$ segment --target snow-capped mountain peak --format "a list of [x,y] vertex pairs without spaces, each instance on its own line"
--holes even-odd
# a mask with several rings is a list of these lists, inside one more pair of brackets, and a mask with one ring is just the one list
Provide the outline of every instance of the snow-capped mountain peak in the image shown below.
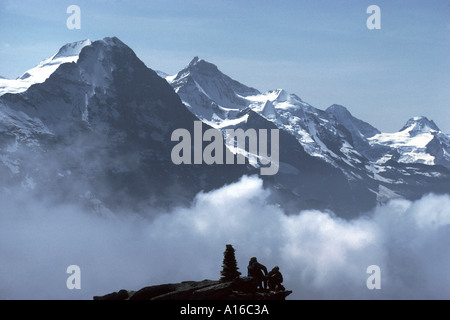
[[181,75],[190,74],[195,75],[199,77],[220,77],[223,75],[216,65],[213,64],[203,59],[201,59],[197,56],[195,56],[190,62],[185,69],[184,69],[177,75],[183,74]]
[[0,96],[6,93],[20,93],[25,91],[32,85],[38,83],[43,83],[61,64],[66,63],[77,62],[81,50],[85,47],[91,45],[91,40],[85,40],[69,43],[60,48],[58,52],[49,58],[42,61],[35,67],[27,71],[15,80],[7,79],[0,79]]
[[55,60],[59,58],[67,57],[71,57],[76,60],[74,61],[75,63],[81,51],[84,47],[92,44],[91,40],[90,39],[86,39],[86,40],[79,41],[71,43],[69,43],[60,48],[60,49],[57,54],[52,57],[52,60]]
[[410,118],[405,125],[400,131],[393,133],[380,133],[374,136],[369,139],[372,146],[376,148],[380,146],[387,148],[388,152],[384,150],[381,157],[378,160],[379,164],[391,159],[401,163],[420,163],[430,165],[440,164],[450,168],[450,157],[448,156],[450,149],[449,141],[449,136],[443,133],[434,122],[423,116]]
[[216,67],[213,69],[217,69],[218,68],[214,65],[205,61],[206,60],[201,59],[197,56],[195,56],[188,65],[188,68],[193,68],[199,65],[208,66],[212,66]]
[[[118,39],[113,37],[92,42],[88,40],[66,45],[54,56],[48,60],[47,69],[51,67],[56,69],[46,80],[31,87],[19,98],[8,95],[4,96],[5,101],[16,110],[26,113],[32,118],[36,117],[45,120],[45,124],[55,133],[65,132],[67,123],[78,121],[86,125],[108,131],[110,119],[119,120],[122,114],[126,114],[130,110],[124,110],[125,103],[113,103],[117,96],[117,91],[121,92],[125,98],[128,94],[132,98],[132,92],[139,91],[139,95],[144,95],[144,91],[152,92],[150,88],[142,88],[143,84],[156,78],[160,81],[166,82],[159,78],[155,72],[149,70],[131,49]],[[60,99],[57,103],[51,99],[48,92],[56,93]],[[38,107],[30,107],[37,100],[41,102]],[[59,61],[53,65],[49,65],[53,61]],[[25,99],[28,103],[20,103]],[[71,62],[73,63],[62,63],[62,61]]]
[[359,136],[366,138],[368,138],[380,133],[380,131],[374,127],[367,123],[356,118],[350,113],[346,107],[336,104],[334,104],[325,110],[327,113],[332,115],[336,118],[338,122],[345,126],[352,134],[355,133],[354,137]]
[[408,132],[411,136],[415,136],[419,134],[428,133],[435,131],[435,132],[439,132],[440,130],[436,124],[431,120],[423,116],[418,116],[420,117],[414,117],[408,120],[404,127],[399,131],[404,131]]
[[[197,192],[192,186],[204,189],[219,187],[233,178],[256,172],[257,168],[249,161],[247,166],[176,166],[171,161],[170,135],[176,128],[185,128],[192,132],[192,127],[197,118],[225,133],[225,129],[279,129],[280,170],[277,175],[266,181],[274,193],[274,201],[295,212],[303,208],[334,208],[346,216],[373,205],[374,201],[399,195],[411,197],[419,196],[425,192],[447,190],[450,177],[448,170],[439,165],[450,167],[450,136],[443,134],[433,122],[423,117],[412,118],[402,131],[392,134],[383,134],[368,124],[352,116],[344,106],[334,105],[324,111],[311,106],[295,95],[279,89],[262,93],[227,76],[213,64],[196,57],[181,71],[170,77],[147,68],[134,52],[117,38],[113,37],[92,42],[88,40],[65,45],[53,56],[37,66],[56,69],[49,77],[20,94],[7,94],[0,97],[0,173],[34,188],[54,180],[52,194],[60,190],[65,194],[72,194],[71,186],[87,186],[110,208],[119,208],[130,203],[122,203],[117,194],[132,195],[131,204],[138,200],[140,206],[155,194],[157,198],[173,187],[172,181],[185,193],[185,187],[194,196]],[[35,161],[27,161],[33,154],[45,166],[37,167]],[[33,79],[31,75],[18,80],[25,82]],[[107,191],[98,186],[104,182],[108,187]]]
[[[211,190],[251,172],[244,166],[181,166],[173,164],[171,134],[181,128],[194,132],[192,127],[197,119],[185,106],[169,84],[143,63],[130,48],[116,38],[105,38],[84,46],[77,57],[76,63],[63,63],[42,83],[35,84],[20,94],[7,94],[0,97],[0,170],[1,186],[24,185],[40,194],[47,192],[54,198],[93,206],[93,211],[107,214],[110,209],[120,212],[146,207],[153,208],[189,199],[202,190]],[[66,45],[60,52],[60,58],[71,55],[83,45]]]
[[[233,127],[250,128],[257,126],[269,127],[271,124],[295,138],[298,144],[286,144],[295,151],[299,147],[318,161],[322,161],[341,171],[349,181],[356,184],[369,181],[370,189],[380,201],[404,192],[400,185],[415,176],[437,177],[441,175],[435,165],[443,165],[450,169],[450,137],[442,133],[435,124],[424,117],[412,118],[402,130],[396,133],[383,133],[371,125],[353,116],[345,106],[335,104],[324,110],[318,109],[303,101],[297,95],[289,93],[283,89],[278,89],[261,93],[254,89],[254,93],[244,90],[245,86],[220,72],[215,65],[195,57],[188,66],[175,76],[166,78],[179,95],[189,110],[202,120],[217,128]],[[428,165],[430,172],[416,171],[414,165]],[[251,110],[249,119],[242,117],[243,110]],[[281,172],[286,169],[281,165]],[[404,169],[405,164],[409,165]]]
[[288,92],[284,89],[274,89],[276,90],[271,90],[264,94],[267,98],[269,100],[275,103],[287,103],[293,106],[297,105],[305,105],[305,103],[297,96]]
[[25,72],[19,79],[22,80],[26,80],[32,84],[44,82],[61,64],[66,63],[77,62],[80,53],[82,49],[86,46],[91,45],[91,41],[88,39],[86,40],[80,41],[67,44],[60,48],[60,50],[56,54],[49,58],[40,62],[37,66]]
[[273,91],[276,96],[275,100],[277,100],[277,102],[283,102],[288,100],[289,98],[289,94],[286,90],[282,89],[278,89]]
[[261,94],[258,90],[244,85],[241,83],[232,79],[220,71],[217,66],[209,62],[198,57],[194,57],[188,65],[174,76],[169,76],[165,78],[175,90],[190,110],[199,118],[207,122],[213,126],[220,126],[221,120],[233,118],[242,110],[249,106],[250,102],[244,98],[247,96]]
[[336,116],[343,116],[347,117],[350,115],[351,115],[347,108],[341,105],[337,104],[334,104],[332,105],[326,109],[326,112],[330,113]]

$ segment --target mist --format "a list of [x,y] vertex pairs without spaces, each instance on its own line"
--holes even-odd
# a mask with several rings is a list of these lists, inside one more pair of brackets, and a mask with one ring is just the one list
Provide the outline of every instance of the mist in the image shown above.
[[[0,223],[0,299],[87,299],[122,289],[137,290],[146,286],[190,280],[219,279],[225,244],[232,244],[236,251],[239,270],[244,276],[249,259],[254,256],[270,270],[277,264],[284,277],[284,286],[293,292],[288,299],[450,299],[450,271],[450,196],[429,194],[414,202],[398,199],[378,207],[356,219],[346,220],[336,217],[333,213],[310,210],[287,215],[277,206],[268,204],[269,190],[264,189],[262,180],[255,176],[244,176],[237,182],[207,193],[198,193],[191,205],[173,209],[168,212],[124,213],[103,215],[86,212],[74,205],[56,205],[43,199],[33,199],[25,192],[17,191],[1,196]],[[66,268],[71,265],[78,265],[81,270],[81,290],[68,290]],[[381,272],[381,290],[369,290],[365,283],[370,275],[366,271],[369,265],[379,265]]]

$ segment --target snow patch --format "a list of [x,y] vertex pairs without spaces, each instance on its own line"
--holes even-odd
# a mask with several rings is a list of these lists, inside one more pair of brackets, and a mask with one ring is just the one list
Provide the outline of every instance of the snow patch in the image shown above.
[[56,70],[61,64],[68,63],[77,62],[81,51],[86,46],[91,45],[90,39],[67,44],[60,49],[58,53],[42,61],[35,67],[27,71],[21,76],[15,80],[7,79],[0,79],[0,96],[6,93],[20,93],[26,91],[31,85],[45,82]]

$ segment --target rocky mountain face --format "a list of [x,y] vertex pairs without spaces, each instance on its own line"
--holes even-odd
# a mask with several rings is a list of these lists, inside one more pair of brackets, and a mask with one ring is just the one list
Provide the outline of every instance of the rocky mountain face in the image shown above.
[[[314,206],[326,208],[328,203],[333,203],[333,209],[343,216],[350,216],[356,212],[365,210],[377,203],[382,203],[392,198],[401,197],[416,199],[429,192],[444,193],[450,191],[449,135],[441,132],[434,122],[422,117],[413,118],[397,133],[383,133],[369,124],[355,117],[343,106],[333,105],[323,111],[310,105],[294,94],[289,93],[282,89],[261,93],[238,82],[221,73],[216,66],[196,57],[187,67],[175,75],[165,77],[179,95],[189,110],[212,126],[224,131],[224,128],[277,128],[281,131],[280,150],[280,172],[270,179],[281,197],[286,196],[283,200],[284,205],[293,204],[292,208],[309,207],[314,201]],[[218,96],[217,92],[225,93]],[[217,79],[227,80],[218,82]]]
[[[435,123],[425,118],[413,118],[397,133],[382,133],[371,125],[352,116],[344,106],[334,105],[326,110],[317,109],[295,95],[280,89],[262,93],[223,74],[215,65],[196,57],[186,68],[171,77],[148,68],[129,47],[116,38],[107,38],[97,41],[83,41],[63,46],[59,52],[19,78],[22,90],[7,82],[0,93],[0,183],[5,193],[24,192],[40,198],[50,198],[56,202],[81,204],[91,210],[105,214],[110,212],[151,211],[157,208],[189,203],[198,192],[214,189],[237,180],[240,176],[260,173],[258,165],[248,160],[245,165],[174,164],[170,156],[175,143],[170,136],[180,127],[195,136],[194,122],[201,119],[204,131],[213,127],[226,136],[226,129],[279,129],[279,169],[276,175],[261,176],[272,195],[271,201],[290,212],[297,212],[302,209],[331,209],[339,216],[350,218],[370,209],[377,203],[399,196],[414,200],[429,192],[443,193],[450,191],[450,137],[439,130]],[[204,149],[210,143],[201,139],[197,147]],[[192,154],[196,147],[192,144]]]
[[170,82],[176,92],[199,119],[210,122],[220,122],[224,120],[235,118],[236,114],[248,105],[248,101],[244,97],[250,95],[254,95],[259,93],[256,89],[248,87],[232,79],[218,70],[215,65],[195,57],[187,67],[171,78]]
[[27,91],[17,94],[7,93],[0,97],[0,138],[1,166],[4,188],[11,190],[17,185],[40,197],[49,196],[58,202],[81,203],[94,210],[106,213],[110,211],[140,211],[191,200],[197,192],[219,187],[248,172],[244,166],[175,166],[171,160],[171,134],[175,129],[184,128],[193,134],[193,123],[197,118],[189,112],[171,87],[152,70],[148,68],[136,56],[132,50],[116,38],[106,38],[83,47],[76,62],[62,64],[45,82],[32,85]]

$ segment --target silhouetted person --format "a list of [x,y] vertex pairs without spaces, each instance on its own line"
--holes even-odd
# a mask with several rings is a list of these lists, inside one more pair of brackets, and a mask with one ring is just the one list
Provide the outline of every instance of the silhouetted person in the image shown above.
[[271,291],[276,291],[274,292],[282,291],[286,288],[282,285],[283,279],[282,275],[279,270],[279,266],[275,266],[269,273],[267,277],[268,284]]
[[256,284],[257,288],[259,287],[262,289],[267,289],[267,282],[266,277],[268,273],[267,268],[263,265],[257,262],[257,261],[256,257],[252,257],[249,262],[248,269],[248,276],[253,278]]

